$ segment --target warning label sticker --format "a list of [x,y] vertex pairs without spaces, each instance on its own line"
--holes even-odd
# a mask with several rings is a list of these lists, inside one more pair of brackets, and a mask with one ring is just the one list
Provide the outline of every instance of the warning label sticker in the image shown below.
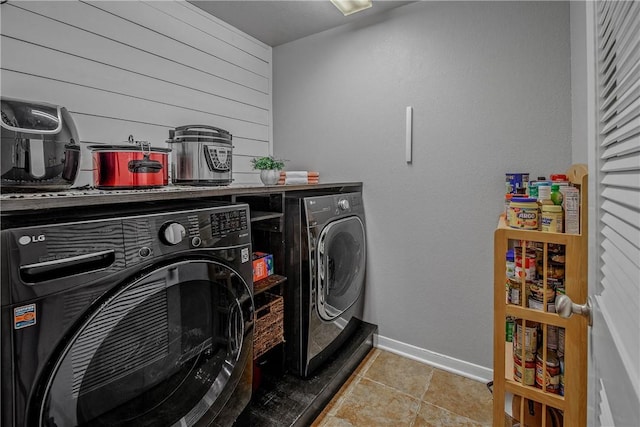
[[25,327],[32,326],[36,324],[36,304],[30,304],[28,305],[14,308],[14,329],[20,329]]

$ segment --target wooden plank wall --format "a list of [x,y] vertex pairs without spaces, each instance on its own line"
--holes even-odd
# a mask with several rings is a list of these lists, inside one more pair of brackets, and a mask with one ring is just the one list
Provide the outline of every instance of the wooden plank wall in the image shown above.
[[201,124],[221,127],[233,134],[233,183],[259,183],[259,177],[250,167],[251,157],[272,154],[271,102],[272,49],[185,1],[9,1],[0,6],[1,32],[0,89],[3,96],[63,105],[72,113],[83,146],[82,173],[75,186],[90,185],[92,164],[86,143],[123,143],[131,133],[136,140],[148,140],[152,146],[165,147],[169,129],[182,125]]

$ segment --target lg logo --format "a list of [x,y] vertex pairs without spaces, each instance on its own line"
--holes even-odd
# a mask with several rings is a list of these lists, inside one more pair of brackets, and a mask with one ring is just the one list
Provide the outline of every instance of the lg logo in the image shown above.
[[41,234],[42,235],[32,236],[21,236],[18,240],[19,244],[23,245],[27,245],[31,243],[42,242],[46,241],[45,240],[45,235]]

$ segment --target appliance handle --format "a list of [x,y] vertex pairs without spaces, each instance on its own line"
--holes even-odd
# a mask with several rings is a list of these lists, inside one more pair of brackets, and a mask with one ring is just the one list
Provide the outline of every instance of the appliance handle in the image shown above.
[[175,131],[181,131],[193,129],[205,129],[210,130],[221,133],[226,135],[230,135],[231,134],[227,131],[223,129],[207,125],[185,125],[183,126],[177,127],[176,126]]
[[235,355],[236,361],[239,359],[243,342],[244,326],[244,322],[241,305],[237,298],[235,300],[236,305],[231,307],[230,312],[228,330],[229,338],[230,354]]
[[20,266],[20,276],[25,283],[37,283],[106,268],[113,264],[115,260],[115,250],[106,250],[104,251],[70,257],[68,258]]
[[143,159],[139,160],[132,160],[128,162],[128,170],[133,173],[159,173],[162,171],[163,167],[161,163],[157,161],[149,159],[147,155]]
[[45,151],[44,142],[43,138],[30,138],[29,141],[29,150],[28,154],[29,156],[28,171],[33,178],[39,179],[44,177],[46,173],[45,158]]
[[318,252],[318,262],[319,260],[318,273],[319,271],[318,280],[319,285],[318,288],[318,296],[320,304],[324,304],[328,295],[329,291],[328,287],[330,270],[329,269],[329,261],[328,256],[325,252],[324,247],[324,235],[319,239]]

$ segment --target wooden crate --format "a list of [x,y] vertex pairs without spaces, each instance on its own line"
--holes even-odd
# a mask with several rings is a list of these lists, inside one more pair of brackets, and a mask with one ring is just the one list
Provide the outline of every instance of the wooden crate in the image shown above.
[[255,316],[254,339],[254,360],[257,359],[269,350],[284,341],[284,328],[283,324],[284,316],[284,301],[282,296],[272,294],[265,292],[256,299],[256,303],[264,303],[256,309]]

